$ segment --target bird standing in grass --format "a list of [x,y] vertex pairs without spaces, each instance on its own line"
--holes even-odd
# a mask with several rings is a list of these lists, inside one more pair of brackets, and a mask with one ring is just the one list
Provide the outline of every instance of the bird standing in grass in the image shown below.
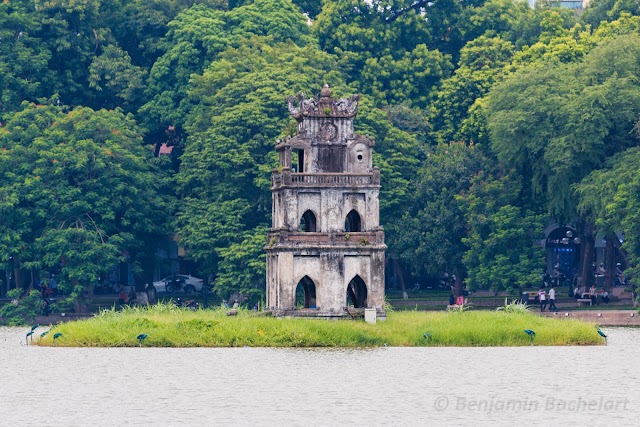
[[529,329],[525,329],[524,332],[528,334],[530,338],[530,344],[533,345],[533,341],[535,336],[535,332],[534,331]]
[[143,343],[143,341],[149,336],[146,334],[142,333],[137,336],[137,338],[139,342],[139,346],[141,347]]

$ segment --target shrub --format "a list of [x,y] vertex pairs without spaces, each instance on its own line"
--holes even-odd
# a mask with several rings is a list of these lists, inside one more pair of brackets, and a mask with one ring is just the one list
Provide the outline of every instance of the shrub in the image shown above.
[[508,304],[508,298],[505,298],[505,305],[501,307],[496,308],[496,311],[503,311],[507,313],[525,313],[529,312],[530,308],[528,305],[517,299]]
[[7,319],[7,324],[13,326],[22,325],[31,321],[42,311],[42,299],[40,293],[34,290],[30,291],[28,295],[22,295],[23,291],[20,289],[12,289],[6,293],[11,300],[11,301],[0,308],[0,317],[3,317]]

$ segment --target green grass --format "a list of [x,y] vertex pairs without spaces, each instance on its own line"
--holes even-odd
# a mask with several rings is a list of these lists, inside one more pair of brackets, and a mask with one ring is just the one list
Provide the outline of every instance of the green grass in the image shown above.
[[240,310],[239,315],[227,317],[224,310],[186,310],[167,305],[156,305],[149,308],[132,308],[119,311],[105,311],[93,318],[56,325],[46,337],[34,339],[34,343],[45,346],[53,345],[53,334],[63,333],[55,342],[55,346],[86,347],[122,347],[139,346],[137,336],[143,333],[149,335],[142,345],[161,347],[342,347],[417,346],[517,346],[530,345],[525,329],[533,329],[536,334],[534,345],[593,345],[604,344],[593,324],[576,320],[547,318],[528,313],[514,313],[477,311],[444,313],[407,311],[389,313],[386,321],[371,325],[363,321],[347,320],[332,321],[319,319],[298,318],[288,319],[259,316],[254,312]]

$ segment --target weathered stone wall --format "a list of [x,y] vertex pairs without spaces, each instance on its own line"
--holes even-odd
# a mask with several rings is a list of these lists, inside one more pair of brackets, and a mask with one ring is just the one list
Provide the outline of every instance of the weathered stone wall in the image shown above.
[[337,232],[344,231],[346,215],[354,208],[360,215],[363,231],[379,229],[379,204],[377,188],[349,188],[345,187],[327,189],[313,188],[296,190],[287,188],[273,192],[273,201],[272,228],[293,231],[298,230],[302,216],[307,210],[311,210],[317,218],[317,232]]
[[[353,133],[353,120],[357,111],[357,97],[337,100],[331,97],[329,87],[324,87],[320,99],[307,99],[302,96],[289,98],[289,110],[299,123],[298,135],[278,142],[276,149],[280,155],[280,168],[273,171],[272,180],[273,207],[272,226],[267,245],[267,306],[278,311],[294,310],[296,289],[301,280],[306,276],[315,284],[315,310],[331,314],[346,313],[348,283],[359,276],[357,288],[350,289],[354,303],[384,311],[384,234],[379,222],[379,204],[380,172],[372,166],[373,140]],[[316,220],[315,232],[299,232],[301,220],[306,211],[312,211]],[[345,220],[353,209],[360,216],[360,231],[345,232]],[[300,165],[292,165],[293,152],[304,153],[304,166],[300,173]],[[357,227],[357,221],[351,218],[350,225]],[[310,305],[313,298],[305,298],[305,304]],[[365,286],[367,299],[362,300]],[[305,287],[312,288],[305,280]]]
[[303,277],[307,276],[314,282],[316,289],[316,308],[322,312],[337,313],[344,311],[347,303],[347,287],[350,281],[357,276],[361,277],[367,286],[367,306],[375,308],[384,308],[384,252],[378,249],[368,248],[343,248],[329,251],[308,249],[302,250],[280,251],[276,254],[270,254],[267,259],[268,275],[270,279],[267,295],[267,307],[273,309],[290,310],[295,308],[295,295],[296,289]]
[[[353,138],[353,124],[352,119],[348,118],[323,117],[321,118],[306,118],[303,122],[302,131],[303,129],[302,136],[308,136],[315,137],[322,142],[329,142],[334,141],[337,143],[344,143],[349,138]],[[327,128],[330,126],[335,130],[335,134]]]
[[365,141],[359,139],[357,140],[349,140],[346,153],[347,155],[347,172],[364,173],[370,171],[372,168],[372,158],[370,145]]

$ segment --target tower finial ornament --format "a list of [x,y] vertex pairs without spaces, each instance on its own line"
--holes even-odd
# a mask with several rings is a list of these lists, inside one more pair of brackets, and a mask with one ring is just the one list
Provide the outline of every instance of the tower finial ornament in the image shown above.
[[324,98],[330,98],[331,96],[331,91],[328,84],[326,83],[325,83],[321,91],[321,97]]

